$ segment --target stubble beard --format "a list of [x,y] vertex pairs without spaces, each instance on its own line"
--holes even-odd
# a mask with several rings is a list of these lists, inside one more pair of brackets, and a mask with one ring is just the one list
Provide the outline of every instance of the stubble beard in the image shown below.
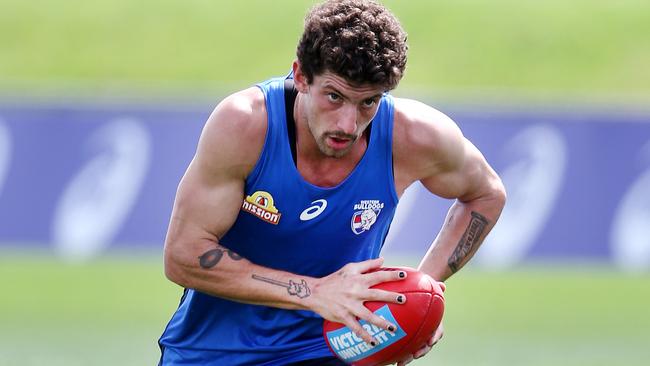
[[[339,131],[327,131],[319,133],[311,123],[312,119],[307,118],[306,125],[320,152],[327,157],[336,158],[341,158],[348,154],[352,149],[358,138],[358,136],[346,134]],[[350,144],[345,149],[337,150],[330,147],[327,143],[327,137],[337,137],[350,139]]]
[[[352,149],[357,140],[356,136],[349,135],[336,132],[324,132],[319,138],[315,138],[317,145],[322,154],[328,157],[337,158],[341,158],[347,155]],[[350,139],[349,145],[344,149],[338,150],[331,148],[327,143],[327,137],[337,137],[346,138]],[[312,135],[315,136],[312,130]]]

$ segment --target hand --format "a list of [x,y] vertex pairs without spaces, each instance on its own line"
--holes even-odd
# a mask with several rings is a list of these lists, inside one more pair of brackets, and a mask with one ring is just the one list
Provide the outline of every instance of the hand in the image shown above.
[[437,342],[443,337],[444,329],[441,323],[429,340],[423,347],[418,350],[413,354],[402,360],[397,363],[397,366],[404,366],[406,365],[415,359],[419,359],[428,353]]
[[369,345],[376,345],[377,341],[361,326],[358,319],[362,319],[383,329],[394,332],[397,326],[374,314],[364,306],[364,301],[377,301],[391,303],[405,303],[406,296],[398,293],[369,288],[380,283],[405,279],[407,274],[402,271],[382,271],[368,272],[381,267],[384,259],[379,258],[356,263],[349,263],[336,272],[317,280],[312,289],[311,301],[309,308],[328,320],[344,324]]

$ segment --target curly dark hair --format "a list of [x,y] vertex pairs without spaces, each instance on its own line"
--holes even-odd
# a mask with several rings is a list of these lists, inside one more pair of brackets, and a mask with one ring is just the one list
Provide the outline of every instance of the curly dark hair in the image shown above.
[[328,70],[356,85],[380,85],[387,90],[395,89],[402,77],[406,66],[408,48],[406,42],[407,36],[396,17],[382,5],[370,0],[329,0],[312,8],[305,18],[304,32],[297,46],[297,57],[306,76],[308,83],[312,83],[314,77]]

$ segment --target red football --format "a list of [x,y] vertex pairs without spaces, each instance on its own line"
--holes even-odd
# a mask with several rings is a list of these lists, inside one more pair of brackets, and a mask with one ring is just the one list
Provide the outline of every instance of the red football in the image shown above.
[[444,305],[443,287],[429,276],[412,268],[404,267],[383,268],[379,270],[390,271],[401,270],[407,272],[407,279],[382,283],[372,287],[379,289],[400,293],[406,295],[406,302],[402,304],[378,302],[366,302],[365,306],[376,314],[396,325],[398,329],[393,333],[361,320],[362,325],[378,343],[374,348],[367,344],[347,327],[342,324],[324,320],[323,335],[331,351],[339,358],[345,362],[357,366],[385,365],[394,363],[406,356],[414,353],[426,343],[440,324],[443,315]]

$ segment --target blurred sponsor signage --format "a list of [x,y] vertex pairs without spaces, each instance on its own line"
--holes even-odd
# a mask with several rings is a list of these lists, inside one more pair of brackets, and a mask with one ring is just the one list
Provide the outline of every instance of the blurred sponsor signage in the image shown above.
[[[177,184],[193,155],[202,126],[210,111],[210,106],[182,108],[147,106],[118,108],[114,106],[0,106],[0,246],[50,246],[63,257],[78,260],[94,257],[111,247],[162,247]],[[617,263],[627,269],[650,270],[650,115],[628,115],[615,113],[473,110],[447,111],[501,175],[508,190],[509,200],[499,223],[477,255],[475,263],[497,268],[508,267],[528,259],[593,260]],[[420,184],[415,184],[403,195],[385,247],[387,253],[423,255],[439,229],[451,202],[431,196]]]

